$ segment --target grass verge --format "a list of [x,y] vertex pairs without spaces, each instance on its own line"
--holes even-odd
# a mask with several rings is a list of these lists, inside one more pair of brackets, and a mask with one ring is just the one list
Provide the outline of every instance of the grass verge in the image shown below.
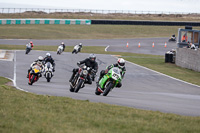
[[[0,38],[3,39],[103,39],[124,38],[139,38],[158,37],[170,37],[173,33],[174,35],[175,33],[177,37],[178,28],[183,28],[185,27],[177,26],[150,26],[130,25],[0,25],[0,31],[4,31],[0,33]],[[193,29],[195,29],[200,30],[200,28],[198,27],[193,27]]]
[[20,91],[10,86],[4,84],[9,81],[4,78],[0,77],[0,100],[1,98],[0,107],[0,132],[19,133],[17,132],[25,133],[29,132],[44,133],[53,133],[57,132],[62,133],[70,132],[83,133],[92,133],[96,132],[97,133],[108,132],[113,133],[130,132],[145,133],[143,132],[160,133],[160,132],[167,133],[171,132],[176,133],[196,133],[200,132],[200,117],[183,116],[171,114],[157,112],[151,111],[147,111],[125,107],[118,106],[105,104],[101,103],[92,103],[87,100],[76,100],[69,98],[63,97],[47,96],[37,95]]

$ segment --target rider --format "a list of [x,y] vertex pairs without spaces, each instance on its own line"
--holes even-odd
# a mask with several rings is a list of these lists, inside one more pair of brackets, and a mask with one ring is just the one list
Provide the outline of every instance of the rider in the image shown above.
[[31,41],[27,44],[26,45],[26,46],[32,49],[33,47],[34,46],[32,41]]
[[65,49],[65,45],[63,41],[60,45],[63,47],[63,52]]
[[52,64],[53,68],[53,73],[55,70],[55,63],[53,58],[52,58],[50,53],[46,53],[46,58],[45,56],[44,61],[45,65],[48,61],[49,62]]
[[[92,70],[94,73],[97,73],[98,69],[98,63],[94,60],[96,60],[96,56],[94,54],[90,54],[89,58],[84,59],[86,60],[80,61],[76,64],[79,65],[84,64],[88,67],[90,67],[94,70]],[[76,73],[78,72],[79,68],[74,68],[73,71],[73,73],[69,81],[70,83],[72,81]],[[84,83],[92,84],[92,80],[90,76],[88,74],[87,81],[88,79],[88,81]],[[90,73],[91,73],[91,69],[89,72]]]
[[[106,67],[106,70],[102,70],[100,73],[100,76],[98,82],[99,82],[104,75],[107,74],[110,69],[114,67],[118,67],[120,70],[122,78],[123,80],[126,71],[125,64],[125,60],[122,58],[118,58],[118,59],[117,63],[111,65]],[[121,84],[123,83],[119,82],[116,87],[120,87],[119,88],[123,85]]]
[[[32,69],[33,66],[37,64],[37,65],[41,67],[43,73],[44,67],[44,58],[41,56],[39,56],[37,60],[36,60],[30,65],[30,69],[28,69],[27,79],[29,77],[29,73]],[[38,75],[41,77],[42,75],[43,74]]]
[[81,51],[82,47],[82,43],[81,43],[77,46],[79,46],[78,51],[79,53]]
[[176,38],[174,33],[171,37],[171,39],[175,40]]
[[[77,53],[81,51],[82,47],[82,43],[81,43],[79,44],[78,44],[74,46],[74,50],[72,51],[72,55],[74,52],[76,53]],[[77,50],[75,49],[79,49],[78,50],[77,52],[75,52]]]

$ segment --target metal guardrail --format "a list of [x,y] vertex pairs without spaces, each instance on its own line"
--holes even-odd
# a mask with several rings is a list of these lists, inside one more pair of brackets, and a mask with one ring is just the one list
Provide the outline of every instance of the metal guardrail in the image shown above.
[[4,14],[5,13],[20,13],[31,12],[35,12],[52,13],[57,13],[55,12],[64,13],[83,13],[100,14],[119,14],[117,13],[126,14],[200,14],[200,13],[188,12],[175,12],[159,11],[144,11],[128,10],[102,10],[86,9],[58,9],[42,8],[0,8],[0,13]]

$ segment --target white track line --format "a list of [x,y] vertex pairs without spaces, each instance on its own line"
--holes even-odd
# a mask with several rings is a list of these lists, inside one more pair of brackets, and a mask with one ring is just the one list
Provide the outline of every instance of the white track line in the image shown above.
[[108,48],[109,48],[109,44],[105,49],[106,53]]
[[18,87],[16,83],[16,50],[14,53],[14,75],[13,80],[11,79],[13,82],[14,87],[18,89],[19,90],[27,92],[29,91],[26,91]]

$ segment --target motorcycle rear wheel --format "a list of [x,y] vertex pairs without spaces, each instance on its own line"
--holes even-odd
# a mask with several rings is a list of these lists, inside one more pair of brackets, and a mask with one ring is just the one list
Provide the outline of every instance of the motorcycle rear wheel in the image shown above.
[[97,95],[100,95],[102,93],[98,91],[98,86],[95,91],[96,96]]

